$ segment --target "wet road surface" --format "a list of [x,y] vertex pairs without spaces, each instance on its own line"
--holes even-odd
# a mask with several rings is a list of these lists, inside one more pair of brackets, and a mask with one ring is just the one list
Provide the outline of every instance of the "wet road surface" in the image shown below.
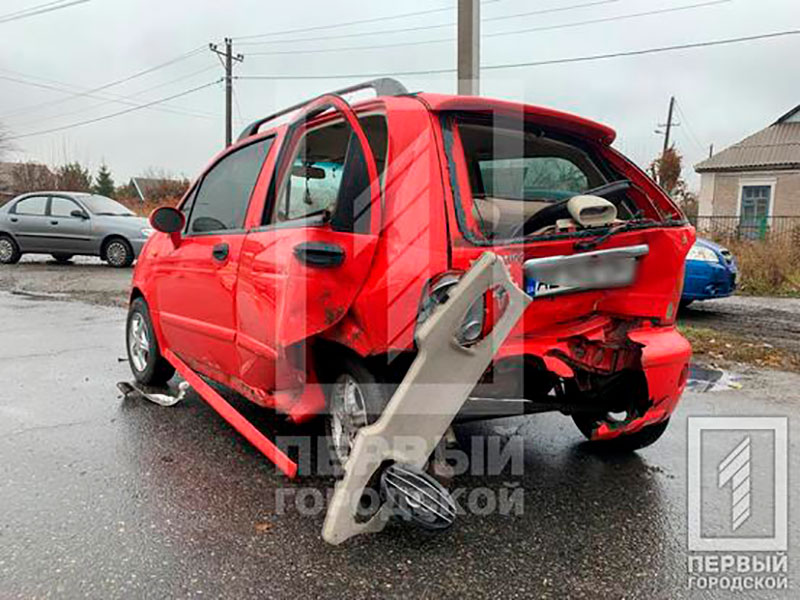
[[[117,360],[124,355],[124,311],[120,309],[0,294],[0,598],[271,597],[275,598],[408,596],[417,597],[670,598],[691,597],[686,588],[686,415],[789,415],[790,430],[797,430],[800,376],[765,372],[742,379],[743,389],[703,394],[688,393],[665,436],[654,446],[629,456],[600,454],[587,445],[569,419],[559,415],[509,419],[460,431],[461,436],[489,431],[501,436],[524,435],[524,475],[490,477],[458,476],[454,484],[462,488],[524,486],[524,512],[521,516],[465,515],[446,533],[436,536],[399,526],[331,548],[319,538],[324,515],[302,516],[294,510],[276,516],[275,490],[285,486],[328,486],[332,481],[317,476],[289,483],[193,393],[171,409],[120,398],[114,384],[130,377],[127,364]],[[790,577],[798,560],[796,536],[790,536]],[[796,446],[792,444],[790,473],[797,472]],[[797,521],[790,514],[790,532],[797,532]],[[796,485],[790,503],[798,507]]]

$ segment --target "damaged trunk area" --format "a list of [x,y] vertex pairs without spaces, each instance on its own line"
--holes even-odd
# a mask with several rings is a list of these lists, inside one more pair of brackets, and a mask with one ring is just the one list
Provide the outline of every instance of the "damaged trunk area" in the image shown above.
[[[643,416],[653,404],[649,396],[647,382],[642,365],[642,346],[627,337],[627,332],[640,326],[636,321],[611,320],[602,330],[602,339],[591,339],[583,335],[554,340],[556,346],[544,351],[544,356],[532,354],[512,356],[494,362],[482,377],[457,420],[462,422],[554,411],[572,416],[582,424],[607,423],[623,425]],[[552,364],[555,359],[561,363],[560,374],[547,368],[544,357]],[[579,425],[584,434],[591,438],[593,427],[585,428]]]

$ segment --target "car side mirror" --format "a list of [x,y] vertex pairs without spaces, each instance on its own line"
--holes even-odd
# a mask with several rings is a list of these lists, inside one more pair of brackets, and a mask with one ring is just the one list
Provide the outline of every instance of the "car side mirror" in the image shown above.
[[70,216],[76,218],[85,219],[83,220],[89,219],[89,217],[84,211],[77,209],[71,211]]
[[181,233],[185,225],[185,218],[182,212],[172,207],[159,207],[152,212],[149,219],[151,226],[157,231],[169,234],[176,248],[180,243]]

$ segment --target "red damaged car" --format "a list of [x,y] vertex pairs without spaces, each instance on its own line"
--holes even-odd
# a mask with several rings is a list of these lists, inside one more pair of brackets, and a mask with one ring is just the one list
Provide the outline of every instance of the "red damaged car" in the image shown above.
[[[673,201],[635,165],[611,147],[616,133],[597,122],[545,108],[485,98],[409,93],[394,80],[379,80],[324,96],[252,123],[234,145],[217,155],[175,209],[158,209],[150,219],[155,230],[135,266],[127,331],[130,365],[139,384],[164,385],[177,368],[207,400],[213,394],[200,376],[223,385],[299,424],[326,413],[337,457],[344,464],[361,427],[377,420],[417,356],[416,332],[485,252],[500,258],[511,279],[531,300],[494,354],[455,418],[465,420],[551,411],[570,415],[586,438],[627,448],[646,447],[662,434],[685,386],[691,349],[674,325],[681,294],[685,256],[695,241],[695,233]],[[486,294],[465,313],[454,339],[465,349],[487,336],[503,307],[503,294]],[[229,405],[211,404],[252,441],[260,439]],[[349,104],[342,96],[373,87],[378,95]]]

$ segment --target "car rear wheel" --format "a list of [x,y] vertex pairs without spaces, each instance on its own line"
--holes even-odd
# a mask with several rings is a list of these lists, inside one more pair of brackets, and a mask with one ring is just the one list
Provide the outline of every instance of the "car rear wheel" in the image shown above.
[[63,264],[67,263],[73,258],[72,254],[55,253],[51,255],[57,263]]
[[[605,448],[622,451],[634,451],[651,445],[659,439],[668,427],[669,419],[662,422],[647,426],[637,432],[629,434],[624,434],[609,440],[592,441],[592,443]],[[586,438],[591,440],[592,432],[604,423],[614,424],[619,423],[619,419],[610,414],[600,418],[594,415],[578,414],[572,416],[576,425]]]
[[390,398],[388,385],[384,383],[360,360],[348,357],[343,360],[337,376],[328,389],[328,412],[326,416],[326,429],[332,445],[333,457],[340,465],[344,465],[349,457],[359,429],[374,422],[379,418]]
[[130,305],[127,321],[126,332],[126,344],[130,368],[136,380],[143,385],[154,386],[164,386],[174,375],[175,369],[161,354],[154,332],[148,307],[143,298],[136,298]]
[[7,235],[0,235],[0,264],[14,264],[18,262],[22,255],[18,246],[14,239]]
[[102,255],[104,260],[111,266],[117,268],[122,268],[129,267],[133,262],[135,257],[133,249],[128,241],[122,238],[113,238],[105,244]]

